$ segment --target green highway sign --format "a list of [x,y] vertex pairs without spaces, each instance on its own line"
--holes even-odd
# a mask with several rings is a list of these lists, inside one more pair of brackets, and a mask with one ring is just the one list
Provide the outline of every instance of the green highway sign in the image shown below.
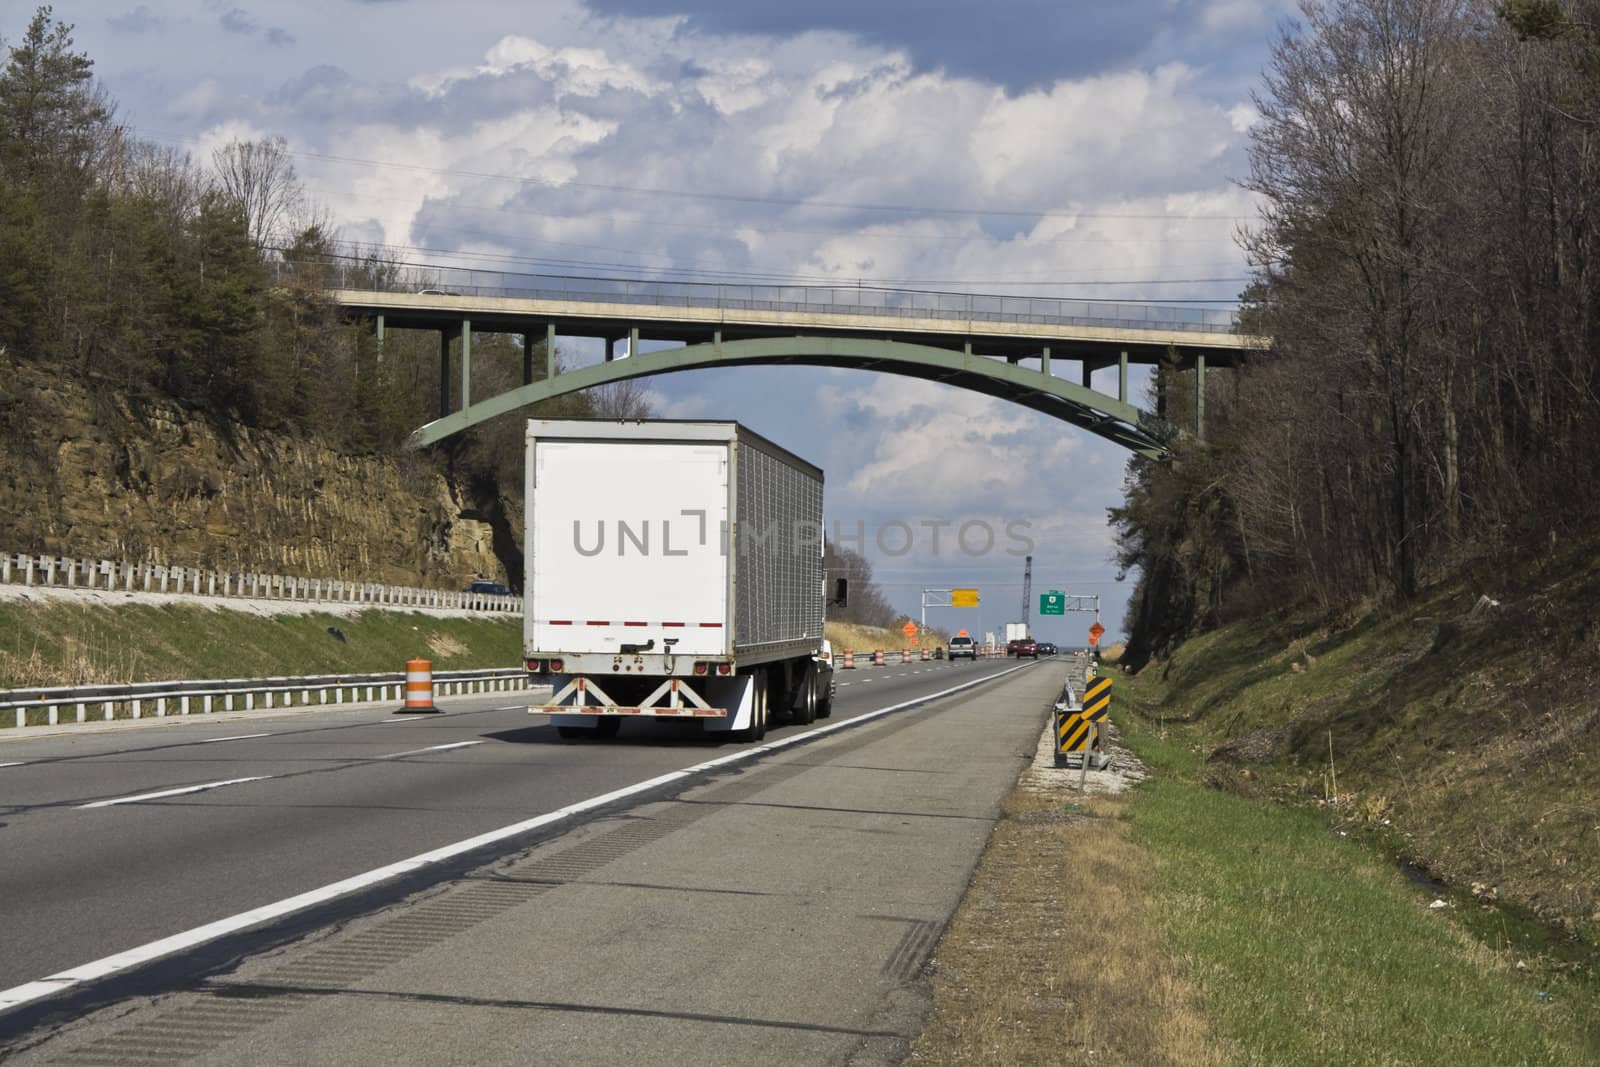
[[1040,595],[1039,615],[1065,615],[1066,595],[1061,591],[1053,590]]

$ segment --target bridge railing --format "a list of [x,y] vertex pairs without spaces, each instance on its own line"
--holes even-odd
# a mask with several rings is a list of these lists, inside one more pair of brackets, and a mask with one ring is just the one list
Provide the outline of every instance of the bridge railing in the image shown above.
[[[404,672],[387,673],[200,680],[180,680],[130,684],[0,690],[0,729],[140,718],[195,715],[224,711],[246,711],[378,701],[401,702],[406,676]],[[435,693],[440,696],[523,690],[530,685],[525,667],[432,672]]]
[[1033,324],[1165,329],[1211,333],[1236,333],[1238,312],[1228,309],[1079,299],[931,291],[865,286],[801,286],[678,282],[517,273],[468,268],[407,266],[376,272],[355,262],[299,263],[279,261],[273,265],[279,278],[313,279],[324,288],[406,293],[436,292],[447,295],[750,310],[872,315],[906,318],[929,317]]
[[225,572],[186,567],[38,555],[0,553],[0,584],[108,591],[169,593],[222,598],[366,605],[388,608],[450,609],[502,613],[521,612],[523,603],[519,596],[420,588],[336,579],[310,578],[251,572]]

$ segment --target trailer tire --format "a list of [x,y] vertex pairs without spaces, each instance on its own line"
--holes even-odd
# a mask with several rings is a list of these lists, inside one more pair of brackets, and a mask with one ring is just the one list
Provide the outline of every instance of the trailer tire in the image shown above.
[[831,717],[833,710],[833,695],[831,690],[827,695],[819,699],[817,706],[816,719],[827,719]]
[[818,679],[815,672],[808,671],[798,696],[798,704],[791,709],[792,720],[798,725],[808,725],[814,722],[818,713]]
[[556,728],[558,737],[565,740],[580,740],[592,738],[596,735],[596,729],[589,727],[582,727],[559,725]]

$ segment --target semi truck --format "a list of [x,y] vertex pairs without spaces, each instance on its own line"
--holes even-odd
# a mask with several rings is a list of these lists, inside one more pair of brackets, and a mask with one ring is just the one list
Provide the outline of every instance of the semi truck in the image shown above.
[[1008,645],[1012,642],[1029,637],[1029,625],[1025,622],[1009,622],[1004,624],[1005,638]]
[[706,731],[759,741],[771,721],[811,722],[832,714],[832,657],[823,630],[825,602],[845,602],[846,579],[826,589],[823,565],[823,471],[735,422],[648,420],[531,419],[527,423],[524,615],[524,651],[531,682],[551,685],[549,703],[529,707],[530,714],[550,717],[562,738],[615,737],[624,718],[696,720]]

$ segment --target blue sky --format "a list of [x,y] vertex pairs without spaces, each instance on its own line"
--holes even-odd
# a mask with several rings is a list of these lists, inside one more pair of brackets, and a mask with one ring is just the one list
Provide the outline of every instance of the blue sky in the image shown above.
[[[1244,266],[1233,236],[1255,207],[1233,180],[1245,172],[1251,88],[1288,5],[1278,0],[1131,0],[1117,5],[1001,0],[985,4],[748,0],[462,0],[445,6],[418,0],[68,2],[55,4],[137,134],[204,157],[231,138],[284,136],[309,190],[348,239],[394,245],[415,262],[491,262],[524,271],[698,271],[724,278],[777,277],[1120,299],[1232,299],[1242,285]],[[1034,587],[1103,595],[1107,627],[1119,633],[1129,585],[1115,583],[1105,509],[1120,502],[1124,452],[1061,423],[972,393],[861,372],[767,368],[669,376],[648,382],[662,415],[738,419],[826,468],[830,519],[846,524],[1025,520],[1037,536]],[[868,540],[880,577],[897,606],[916,614],[920,588],[973,584],[984,590],[979,613],[936,612],[929,620],[982,631],[1020,610],[1021,560],[999,553],[976,560],[921,544],[908,556],[883,557]],[[1046,637],[1081,644],[1083,618],[1036,627]],[[0,14],[0,33],[14,39],[31,9],[9,3]]]

